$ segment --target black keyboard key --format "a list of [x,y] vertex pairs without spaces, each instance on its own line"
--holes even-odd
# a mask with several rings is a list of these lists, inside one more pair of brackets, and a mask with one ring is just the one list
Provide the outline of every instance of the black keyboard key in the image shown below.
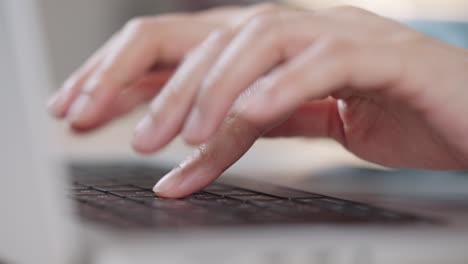
[[232,188],[228,189],[205,189],[206,193],[207,192],[222,196],[237,196],[235,197],[244,196],[248,196],[257,195],[257,193],[252,191],[247,190],[238,188]]
[[151,191],[146,191],[140,189],[140,190],[130,191],[122,190],[124,191],[117,190],[111,192],[124,197],[156,197],[154,193]]
[[134,186],[126,185],[121,185],[117,184],[113,185],[107,185],[103,184],[101,185],[97,184],[92,186],[95,190],[96,189],[104,191],[140,191],[143,189]]
[[101,191],[96,190],[91,188],[86,188],[88,189],[82,189],[76,190],[73,192],[75,196],[83,196],[96,195],[100,195],[104,193]]

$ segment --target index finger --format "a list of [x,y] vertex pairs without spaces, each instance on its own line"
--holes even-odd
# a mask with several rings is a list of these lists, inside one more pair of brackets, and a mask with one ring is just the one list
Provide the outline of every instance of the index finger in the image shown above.
[[198,147],[194,154],[189,157],[178,166],[161,179],[155,186],[153,190],[158,196],[169,198],[177,198],[186,196],[207,186],[216,179],[228,168],[245,154],[247,151],[260,136],[262,131],[255,126],[253,126],[238,116],[235,115],[225,120],[217,134],[206,143]]

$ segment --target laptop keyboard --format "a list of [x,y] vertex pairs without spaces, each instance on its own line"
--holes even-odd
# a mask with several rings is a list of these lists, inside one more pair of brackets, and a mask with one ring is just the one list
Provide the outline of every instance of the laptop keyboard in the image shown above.
[[182,199],[166,199],[158,197],[152,192],[152,188],[156,181],[165,174],[167,170],[141,165],[104,165],[76,164],[70,167],[73,182],[69,194],[77,204],[78,213],[83,220],[89,221],[119,228],[147,228],[156,229],[225,226],[252,225],[305,224],[365,224],[394,225],[424,223],[428,223],[428,220],[411,215],[364,204],[313,193],[305,193],[299,196],[283,197],[215,182],[203,190]]

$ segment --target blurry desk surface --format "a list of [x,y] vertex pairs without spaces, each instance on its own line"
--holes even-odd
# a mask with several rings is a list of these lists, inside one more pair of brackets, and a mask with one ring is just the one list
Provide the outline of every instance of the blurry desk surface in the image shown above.
[[[300,139],[263,139],[258,141],[246,155],[228,171],[234,174],[251,174],[261,178],[275,179],[281,182],[290,180],[295,181],[306,176],[310,177],[311,172],[342,165],[373,166],[355,157],[333,141],[321,139],[312,140]],[[167,166],[174,166],[192,152],[179,138],[160,152],[146,157],[135,154],[130,147],[130,143],[135,125],[145,111],[139,110],[130,115],[92,134],[76,136],[69,132],[67,128],[62,123],[60,129],[61,143],[64,148],[66,156],[71,159],[108,161],[133,160],[140,162],[162,163]]]

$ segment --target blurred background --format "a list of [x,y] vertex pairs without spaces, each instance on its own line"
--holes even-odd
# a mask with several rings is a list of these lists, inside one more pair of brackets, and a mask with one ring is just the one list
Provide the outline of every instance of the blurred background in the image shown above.
[[[260,1],[208,0],[173,0],[169,1],[153,0],[85,0],[75,1],[53,0],[41,0],[41,8],[45,21],[48,48],[51,61],[51,72],[54,85],[51,90],[58,88],[67,76],[128,20],[134,16],[153,15],[167,12],[197,10],[222,5],[232,4],[239,5],[252,4]],[[360,160],[347,152],[335,143],[324,139],[307,140],[303,139],[260,140],[246,156],[231,169],[234,174],[239,173],[253,172],[260,177],[275,178],[278,182],[291,181],[300,182],[315,172],[340,167],[353,166],[377,168],[378,166]],[[72,136],[63,124],[59,125],[61,142],[65,149],[67,156],[77,159],[98,159],[105,160],[126,159],[130,158],[152,162],[162,162],[173,166],[185,157],[191,150],[178,139],[162,152],[149,157],[138,157],[131,151],[129,144],[134,126],[144,111],[143,107],[120,121],[87,136]],[[468,1],[463,0],[292,0],[282,0],[281,3],[312,9],[348,4],[362,7],[386,16],[407,21],[424,20],[443,21],[468,21]]]
[[61,82],[72,71],[78,66],[96,49],[128,20],[133,17],[143,15],[150,15],[168,12],[196,10],[222,5],[242,5],[263,2],[280,2],[311,9],[331,7],[332,6],[349,4],[365,8],[383,15],[400,19],[468,20],[468,1],[464,0],[331,0],[285,0],[269,1],[247,0],[173,0],[169,1],[153,0],[83,0],[79,1],[47,0],[41,0],[41,6],[45,17],[51,54],[53,61],[53,69],[56,81]]

